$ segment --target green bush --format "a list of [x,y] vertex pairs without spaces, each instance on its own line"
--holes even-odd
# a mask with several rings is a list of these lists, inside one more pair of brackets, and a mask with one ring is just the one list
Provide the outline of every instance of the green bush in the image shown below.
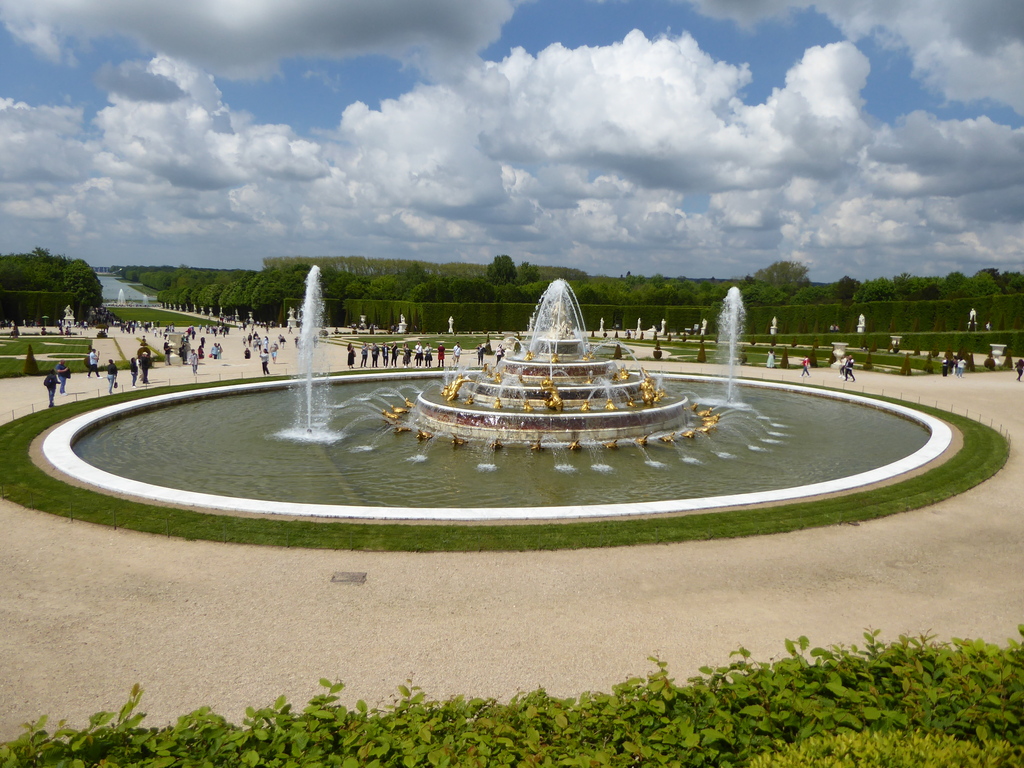
[[900,369],[899,374],[903,376],[911,376],[912,374],[911,362],[909,353],[905,353]]
[[786,347],[783,347],[781,361],[778,367],[785,369],[789,369],[790,365],[788,350]]
[[874,369],[874,364],[872,358],[872,354],[870,350],[869,350],[866,356],[865,361],[862,367],[866,371],[870,371]]
[[981,744],[961,741],[949,735],[930,733],[881,733],[865,731],[857,733],[849,732],[815,738],[788,746],[779,753],[761,753],[749,763],[748,768],[994,768],[1024,765],[1024,749],[1005,741],[986,741]]
[[706,352],[704,342],[702,337],[699,345],[697,357],[697,363],[706,363]]

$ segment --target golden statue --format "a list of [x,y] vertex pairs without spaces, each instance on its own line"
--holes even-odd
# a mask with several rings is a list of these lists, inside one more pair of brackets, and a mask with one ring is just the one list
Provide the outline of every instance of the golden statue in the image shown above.
[[417,439],[421,441],[426,441],[431,439],[434,437],[433,434],[426,432],[420,429],[417,434]]
[[408,413],[408,409],[403,407],[394,406],[392,410],[396,414],[400,415]]
[[494,450],[499,450],[503,448],[503,444],[500,441],[496,440],[490,444],[491,449]]
[[648,443],[649,435],[645,435],[634,440],[635,443],[640,446],[646,446]]
[[452,438],[452,446],[457,447],[466,444],[466,440],[457,436],[453,435]]
[[695,435],[694,430],[688,430],[680,433],[681,437],[689,439],[694,439]]
[[604,407],[605,410],[610,411],[617,410],[617,409],[611,398],[608,398]]
[[550,356],[550,362],[553,364],[557,364],[559,363],[559,359],[557,354],[553,352]]
[[524,399],[523,404],[523,408],[524,412],[533,412],[534,410],[533,406],[530,404],[529,400]]
[[386,418],[390,420],[398,420],[398,414],[389,411],[385,409],[382,409],[381,412],[384,416]]
[[643,403],[649,406],[654,404],[656,400],[656,387],[653,380],[649,376],[645,376],[640,384],[640,392]]
[[399,425],[394,428],[394,434],[398,434],[411,431],[411,427],[403,426]]
[[613,440],[613,441],[605,443],[604,442],[604,447],[608,449],[618,449],[617,440]]
[[534,355],[531,349],[529,352],[528,350],[525,356],[524,355],[524,360],[528,362],[533,360],[534,359]]
[[539,451],[543,450],[543,446],[539,440],[530,445],[531,451]]
[[474,397],[471,393],[470,395],[468,395],[465,401],[465,405],[472,405],[474,401]]
[[588,400],[582,404],[581,409],[580,407],[581,412],[589,412],[591,408],[590,405],[590,401]]
[[408,398],[405,398],[405,403],[406,407],[411,408],[415,407],[414,406],[414,402],[413,404]]
[[501,401],[499,397],[495,397],[493,402],[492,404],[492,408],[497,409],[501,409],[502,405]]
[[675,438],[675,433],[669,433],[671,434],[660,436],[659,439],[660,441],[666,443],[670,443],[674,442]]
[[442,394],[446,402],[452,402],[457,400],[460,387],[472,380],[460,373],[456,378],[442,388]]
[[618,379],[624,381],[630,379],[630,372],[624,367],[619,369],[617,376]]
[[569,450],[573,451],[577,451],[581,449],[580,440],[574,440],[568,446]]

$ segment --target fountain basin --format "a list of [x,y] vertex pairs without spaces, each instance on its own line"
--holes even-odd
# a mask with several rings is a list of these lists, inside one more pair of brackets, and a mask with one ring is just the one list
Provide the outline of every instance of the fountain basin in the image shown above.
[[[805,453],[792,458],[752,451],[749,456],[767,458],[769,475],[779,475],[782,486],[744,492],[738,485],[750,472],[743,463],[746,435],[732,441],[734,458],[725,458],[730,418],[723,418],[722,435],[665,445],[614,451],[591,449],[574,453],[554,445],[540,453],[524,448],[502,450],[494,463],[508,462],[493,473],[480,473],[478,463],[489,455],[450,447],[437,438],[421,448],[412,435],[392,436],[378,415],[372,425],[378,432],[376,444],[346,446],[337,456],[323,459],[324,446],[308,445],[287,468],[271,463],[283,448],[271,443],[266,459],[240,453],[257,440],[232,424],[222,424],[226,449],[213,448],[215,458],[198,458],[198,469],[189,473],[198,480],[175,488],[149,481],[153,464],[132,447],[128,434],[117,429],[126,417],[152,412],[170,424],[184,420],[168,407],[187,403],[185,420],[191,418],[199,402],[223,399],[228,414],[249,410],[243,396],[258,395],[291,388],[287,382],[260,382],[152,397],[99,409],[58,426],[44,441],[42,454],[59,471],[97,489],[175,505],[246,513],[362,519],[458,521],[591,518],[707,511],[797,499],[855,489],[909,472],[937,458],[948,448],[953,434],[945,423],[914,410],[846,393],[822,391],[811,394],[804,388],[765,383],[742,384],[749,397],[794,397],[797,412],[855,406],[868,415],[885,411],[888,419],[912,422],[923,435],[920,447],[870,470],[842,473],[849,452],[872,454],[887,448],[893,441],[878,435],[878,426],[866,425],[862,439],[846,434],[835,459],[827,459],[841,475],[818,482],[788,483],[807,461],[817,459],[819,451],[806,436],[795,435],[790,442]],[[111,444],[124,447],[127,466],[141,465],[134,478],[99,468],[78,455],[75,447],[108,421],[114,430]],[[357,503],[320,503],[295,500],[308,481],[329,473],[332,465],[338,472],[326,478],[331,486],[366,480],[371,492]],[[254,498],[215,492],[219,478],[203,483],[203,468],[216,467],[215,477],[235,474],[233,459],[239,468],[252,467],[256,474],[240,481],[246,493],[261,483],[277,492],[276,498]],[[398,373],[337,377],[342,386],[366,382],[393,399],[397,384],[420,385],[429,377]],[[720,378],[664,375],[675,386],[722,386]],[[149,428],[138,437],[138,444],[160,453],[170,438]],[[365,472],[355,461],[381,451],[380,468]],[[497,504],[482,506],[482,484],[494,488]],[[214,436],[222,431],[202,415],[197,420]],[[681,497],[700,481],[706,483],[698,496]],[[808,415],[811,427],[821,433],[819,412]],[[651,498],[650,489],[660,483],[667,498]],[[738,467],[729,479],[715,477],[730,466]],[[578,474],[565,476],[561,468],[575,463]],[[406,462],[421,455],[424,450],[427,459],[420,464]],[[610,473],[592,471],[600,465],[610,465]],[[464,464],[461,474],[452,470],[451,463]],[[649,463],[661,465],[642,477]],[[253,400],[251,411],[273,415],[272,409],[259,412]],[[862,444],[867,439],[877,440],[877,447]],[[523,465],[522,478],[511,469]],[[825,433],[824,444],[837,442]],[[743,423],[757,426],[756,418]],[[528,491],[540,492],[527,499]]]

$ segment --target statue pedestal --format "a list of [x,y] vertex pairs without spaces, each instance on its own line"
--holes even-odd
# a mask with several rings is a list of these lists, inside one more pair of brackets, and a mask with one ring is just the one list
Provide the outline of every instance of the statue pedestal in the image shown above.
[[846,355],[849,344],[846,342],[832,342],[834,356],[836,360],[831,367],[834,368],[839,368],[842,364],[842,360]]

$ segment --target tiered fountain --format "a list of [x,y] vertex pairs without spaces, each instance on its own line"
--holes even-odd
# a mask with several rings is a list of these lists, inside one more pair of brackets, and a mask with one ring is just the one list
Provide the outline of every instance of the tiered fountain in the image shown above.
[[687,424],[686,397],[668,394],[646,370],[630,371],[613,360],[599,360],[589,344],[578,305],[568,282],[556,279],[540,298],[528,344],[508,339],[509,353],[495,368],[471,373],[460,371],[438,392],[424,392],[419,396],[413,416],[423,438],[446,434],[454,440],[483,439],[493,443],[516,442],[539,446],[542,441],[578,446],[582,443],[644,438],[655,433],[668,433]]

